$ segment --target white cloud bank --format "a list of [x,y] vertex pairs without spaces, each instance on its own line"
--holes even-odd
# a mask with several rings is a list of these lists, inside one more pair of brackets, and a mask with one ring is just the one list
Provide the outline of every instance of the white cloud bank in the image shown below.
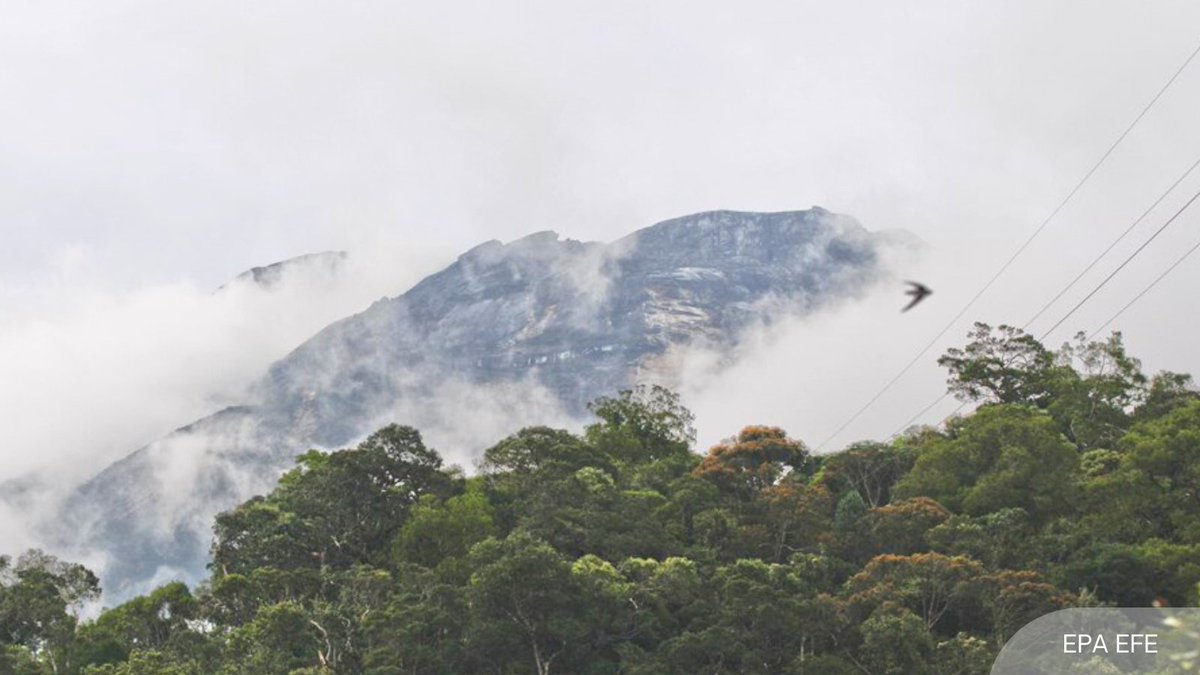
[[382,268],[368,254],[363,262],[352,256],[338,269],[315,263],[286,267],[280,284],[268,289],[244,279],[216,291],[185,282],[149,286],[131,290],[105,288],[103,281],[88,274],[82,261],[71,261],[53,288],[43,289],[35,311],[22,320],[0,324],[0,410],[5,410],[7,451],[0,467],[0,482],[34,471],[52,474],[55,482],[70,483],[176,428],[241,399],[245,387],[262,375],[267,366],[327,324],[357,311],[427,271],[428,264]]
[[[818,205],[857,217],[869,229],[910,229],[930,244],[928,261],[898,274],[927,282],[936,293],[916,311],[900,316],[889,293],[770,333],[740,368],[711,376],[688,394],[705,438],[719,438],[750,422],[776,423],[814,444],[839,425],[938,332],[1065,193],[1194,46],[1197,3],[1048,3],[612,2],[456,3],[176,2],[67,2],[14,4],[0,26],[0,193],[0,406],[5,434],[0,479],[40,468],[72,480],[234,397],[272,361],[329,321],[406,287],[476,243],[550,229],[580,240],[610,240],[661,219],[713,208],[784,210]],[[1195,64],[1003,281],[895,389],[832,444],[888,433],[941,391],[942,375],[932,362],[945,346],[961,341],[971,319],[1022,324],[1200,153],[1200,68]],[[1187,310],[1200,268],[1189,263],[1122,319],[1130,350],[1153,368],[1200,372],[1200,325]],[[325,249],[347,249],[360,270],[343,285],[213,296],[209,290],[252,265]],[[1195,239],[1191,216],[1167,233],[1050,341],[1099,324]],[[1122,257],[1162,220],[1152,218],[1114,254]]]

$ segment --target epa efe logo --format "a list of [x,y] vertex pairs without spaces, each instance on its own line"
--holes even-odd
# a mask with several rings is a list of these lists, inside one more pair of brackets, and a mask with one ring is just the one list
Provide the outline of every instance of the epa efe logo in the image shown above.
[[1063,654],[1105,654],[1110,653],[1109,644],[1113,644],[1112,653],[1123,654],[1157,654],[1158,635],[1154,633],[1116,633],[1106,638],[1103,633],[1090,634],[1086,633],[1064,633],[1063,638]]

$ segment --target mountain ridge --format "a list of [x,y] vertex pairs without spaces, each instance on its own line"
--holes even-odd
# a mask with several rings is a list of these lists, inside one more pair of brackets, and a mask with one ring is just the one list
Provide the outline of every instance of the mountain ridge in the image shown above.
[[307,268],[314,268],[330,277],[337,275],[349,257],[348,251],[331,250],[299,255],[269,264],[250,268],[240,273],[228,282],[217,288],[218,293],[238,284],[252,284],[267,290],[275,289],[288,274]]
[[461,428],[486,417],[503,418],[477,435],[495,438],[523,420],[578,420],[585,414],[587,401],[632,385],[669,376],[668,352],[700,343],[725,349],[736,344],[740,331],[782,312],[802,312],[855,295],[883,274],[879,253],[887,237],[867,231],[853,219],[817,207],[808,210],[765,213],[719,210],[672,218],[608,243],[580,242],[544,230],[504,244],[494,240],[479,244],[401,294],[380,299],[364,310],[329,324],[268,368],[244,403],[219,410],[114,463],[78,488],[66,505],[71,532],[83,533],[84,547],[101,546],[109,555],[104,571],[107,586],[118,594],[136,590],[140,581],[178,576],[194,579],[202,575],[211,516],[266,488],[307,447],[341,448],[391,420],[437,432],[445,426],[450,457],[467,458],[480,450]]

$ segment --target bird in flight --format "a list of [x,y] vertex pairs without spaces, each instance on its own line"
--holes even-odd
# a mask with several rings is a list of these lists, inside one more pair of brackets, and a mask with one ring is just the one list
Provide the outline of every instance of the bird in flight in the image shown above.
[[924,285],[917,282],[910,281],[906,282],[911,288],[904,293],[914,298],[900,311],[905,312],[911,309],[932,293],[930,289]]

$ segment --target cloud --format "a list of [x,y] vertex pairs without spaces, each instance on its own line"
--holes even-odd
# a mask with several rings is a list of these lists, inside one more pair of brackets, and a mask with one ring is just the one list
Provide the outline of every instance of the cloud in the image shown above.
[[509,435],[527,426],[547,426],[580,430],[580,420],[566,411],[556,395],[530,375],[518,381],[488,384],[452,379],[441,381],[425,396],[407,398],[396,403],[372,428],[391,423],[407,424],[420,430],[427,446],[436,450],[449,465],[457,465],[471,474],[485,450]]
[[[929,249],[903,232],[881,237],[878,268],[867,278],[843,280],[849,295],[817,304],[786,305],[771,298],[776,310],[763,314],[771,319],[747,327],[732,350],[715,348],[701,344],[674,351],[671,357],[678,375],[671,384],[679,389],[683,401],[696,415],[698,449],[702,451],[750,424],[780,425],[812,447],[818,445],[882,384],[896,363],[902,363],[910,344],[930,327],[929,315],[899,313],[907,300],[899,273],[914,273],[921,278],[930,273]],[[927,376],[908,383],[854,429],[867,435],[886,438],[902,420],[895,419],[912,401],[912,393],[931,386]],[[838,450],[841,437],[823,451]]]
[[[272,0],[251,8],[227,0],[163,4],[126,0],[100,6],[75,0],[53,5],[23,4],[0,31],[8,67],[0,82],[15,104],[0,112],[0,176],[10,188],[0,207],[7,246],[0,253],[0,278],[18,281],[38,275],[64,245],[87,243],[104,272],[127,287],[176,278],[186,268],[211,285],[253,264],[316,250],[345,248],[382,234],[457,251],[489,238],[511,239],[545,228],[582,240],[611,239],[647,222],[711,208],[790,209],[817,203],[873,224],[911,228],[932,241],[957,229],[985,241],[1014,242],[1061,196],[1192,46],[1194,35],[1177,29],[1199,10],[1185,2],[1090,7],[1086,19],[1066,8],[1030,2],[996,7],[933,2],[914,5],[756,2],[736,9],[715,3],[610,3],[600,7],[538,1],[515,10],[477,1],[415,7],[368,1],[340,5]],[[1189,72],[1114,162],[1121,195],[1132,195],[1168,158],[1190,154],[1200,134],[1184,123],[1194,106],[1196,78]]]
[[[37,470],[50,485],[61,488],[154,438],[237,399],[264,368],[327,323],[401,291],[476,243],[551,229],[573,239],[609,241],[663,218],[710,209],[787,210],[816,204],[857,217],[869,229],[907,228],[929,244],[925,257],[895,270],[929,284],[936,294],[914,312],[901,316],[886,286],[847,306],[781,321],[748,337],[736,360],[691,353],[685,399],[696,408],[702,438],[717,439],[750,422],[778,423],[814,445],[869,399],[948,323],[1080,177],[1195,45],[1196,3],[1058,5],[1051,3],[844,3],[808,2],[583,4],[540,1],[517,8],[475,1],[417,6],[368,0],[347,3],[118,0],[104,4],[69,1],[14,5],[0,31],[0,88],[14,104],[0,107],[0,407],[6,421],[0,480]],[[972,319],[1021,324],[1117,234],[1200,152],[1200,128],[1190,122],[1200,98],[1200,67],[1196,63],[998,284],[884,397],[830,444],[889,433],[943,390],[936,354],[960,341]],[[1200,275],[1189,263],[1121,319],[1129,347],[1148,367],[1200,372],[1196,320],[1184,308]],[[1194,240],[1193,216],[1165,234],[1049,341],[1098,325]],[[212,289],[251,266],[328,248],[350,250],[353,267],[341,281],[303,280],[272,293],[250,289],[213,296]],[[1112,267],[1106,262],[1047,316],[1056,318]],[[1113,254],[1117,261],[1162,221],[1156,214]],[[446,437],[444,447],[465,447],[469,440]]]
[[[96,269],[87,251],[78,247],[61,258],[53,281],[15,297],[5,305],[15,310],[0,323],[0,409],[6,413],[6,447],[0,467],[0,535],[8,553],[36,546],[60,550],[70,541],[83,541],[84,522],[76,532],[63,533],[59,508],[72,489],[114,461],[180,427],[247,397],[246,389],[273,362],[332,321],[365,308],[373,300],[404,288],[426,272],[432,262],[402,250],[375,247],[335,268],[314,260],[284,267],[277,284],[267,287],[242,278],[216,290],[185,281],[150,285],[130,290],[112,287]],[[152,487],[177,499],[164,502],[163,519],[197,507],[197,476],[216,475],[239,482],[252,478],[231,459],[204,451],[220,439],[174,439],[149,450],[157,469]],[[108,563],[104,552],[86,547],[73,549],[70,556],[102,572]],[[260,483],[239,486],[237,494],[252,494],[268,486]],[[195,531],[210,531],[209,509]]]
[[[84,561],[103,578],[108,600],[117,602],[172,578],[198,584],[206,574],[204,566],[211,539],[214,517],[252,495],[269,493],[279,475],[294,467],[293,458],[310,446],[304,439],[279,439],[268,422],[264,432],[261,417],[234,409],[206,419],[150,444],[75,495],[65,510],[23,501],[19,512],[33,526],[19,535],[74,560]],[[428,447],[435,448],[448,464],[472,472],[484,449],[525,426],[546,425],[578,429],[582,422],[565,411],[556,395],[530,375],[518,381],[484,384],[419,370],[395,374],[403,394],[362,425],[359,436],[337,447],[351,447],[373,430],[394,422],[419,428]],[[46,492],[36,486],[30,494],[44,500]]]
[[81,253],[53,287],[42,288],[37,305],[24,319],[0,325],[0,407],[13,422],[5,432],[10,451],[0,465],[0,482],[35,471],[52,475],[55,484],[68,484],[183,424],[210,413],[242,397],[246,386],[263,374],[265,368],[328,323],[364,308],[371,301],[402,287],[428,265],[381,266],[368,255],[361,265],[353,256],[339,272],[318,263],[288,266],[279,285],[268,288],[243,280],[216,291],[185,282],[149,286],[130,291],[109,288],[87,270]]

